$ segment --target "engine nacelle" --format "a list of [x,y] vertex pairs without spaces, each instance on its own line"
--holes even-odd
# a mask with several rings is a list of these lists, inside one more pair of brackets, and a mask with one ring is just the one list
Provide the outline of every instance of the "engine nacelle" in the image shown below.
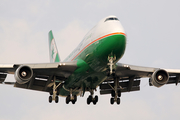
[[167,83],[169,79],[169,75],[166,71],[162,69],[159,69],[155,71],[152,75],[150,79],[150,83],[154,86],[156,87],[160,87]]
[[28,82],[32,79],[33,73],[32,69],[28,66],[23,66],[23,65],[19,67],[18,67],[16,71],[15,72],[14,76],[17,82],[17,83],[22,84],[24,84]]

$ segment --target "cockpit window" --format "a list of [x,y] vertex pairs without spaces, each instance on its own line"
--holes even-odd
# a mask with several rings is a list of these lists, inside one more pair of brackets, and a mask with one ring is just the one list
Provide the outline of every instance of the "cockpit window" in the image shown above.
[[107,18],[104,22],[111,20],[118,20],[119,22],[118,18]]

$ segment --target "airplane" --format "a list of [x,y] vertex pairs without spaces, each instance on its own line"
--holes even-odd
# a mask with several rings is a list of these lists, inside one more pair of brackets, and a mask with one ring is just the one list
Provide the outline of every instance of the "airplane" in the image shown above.
[[[94,103],[92,104],[96,105],[98,101],[98,96],[93,94],[99,86],[100,95],[111,94],[110,104],[114,104],[115,102],[119,105],[122,92],[139,91],[141,78],[149,78],[149,85],[151,86],[160,87],[166,84],[175,84],[177,85],[180,81],[180,69],[167,69],[157,68],[138,66],[120,63],[118,62],[123,56],[125,52],[126,44],[126,38],[127,36],[124,29],[119,20],[116,16],[109,16],[99,21],[96,26],[95,26],[88,32],[80,43],[64,61],[61,61],[56,44],[52,31],[52,29],[49,33],[49,50],[50,62],[46,63],[18,64],[0,64],[0,83],[14,85],[14,87],[27,89],[47,92],[50,94],[48,100],[50,104],[53,100],[57,104],[59,100],[59,96],[66,97],[65,102],[68,105],[71,101],[74,105],[77,100],[77,96],[84,96],[85,92],[89,92],[90,94],[87,99],[87,104]],[[6,82],[5,80],[8,74],[14,74],[16,82]]]

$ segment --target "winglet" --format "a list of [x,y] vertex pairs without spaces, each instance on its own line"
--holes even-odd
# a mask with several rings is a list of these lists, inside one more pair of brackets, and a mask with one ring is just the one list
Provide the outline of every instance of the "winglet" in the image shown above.
[[53,30],[49,31],[49,53],[50,57],[49,55],[50,59],[51,64],[52,63],[56,62],[60,62],[60,59],[57,47],[55,41],[54,37],[53,36],[52,31]]

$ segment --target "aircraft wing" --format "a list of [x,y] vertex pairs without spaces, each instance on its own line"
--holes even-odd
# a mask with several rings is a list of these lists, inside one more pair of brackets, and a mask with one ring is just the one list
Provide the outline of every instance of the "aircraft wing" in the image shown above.
[[[156,87],[160,87],[165,84],[175,84],[177,85],[180,81],[180,69],[165,69],[149,67],[138,66],[125,64],[119,63],[117,63],[116,66],[115,71],[115,75],[118,79],[119,84],[118,85],[118,90],[122,90],[120,91],[122,92],[139,91],[140,89],[140,79],[143,78],[149,78],[149,84],[150,86],[154,85]],[[111,94],[111,92],[113,88],[113,87],[110,86],[114,86],[114,78],[112,77],[108,77],[100,86],[100,94]],[[167,72],[168,79],[167,81],[161,84],[161,83],[156,84],[156,80],[154,79],[154,75],[156,79],[156,76],[158,73],[159,75],[159,71],[164,73],[166,74]],[[152,83],[152,77],[154,81]],[[153,83],[155,84],[152,84]]]
[[[127,64],[117,63],[116,74],[117,75],[120,77],[127,76],[137,76],[141,78],[146,77],[151,77],[152,73],[159,69],[162,69],[162,68],[145,67],[141,66],[129,65]],[[170,76],[175,75],[179,75],[180,73],[180,69],[163,69],[163,70],[167,71]],[[123,69],[125,70],[120,70]]]
[[[14,87],[16,87],[28,89],[43,91],[48,91],[48,87],[49,89],[53,84],[52,79],[53,81],[53,76],[56,76],[56,82],[62,82],[66,80],[76,69],[77,67],[77,62],[75,61],[71,61],[73,62],[67,62],[51,63],[33,64],[0,64],[0,83],[3,84],[14,84]],[[16,74],[15,71],[19,68],[24,66],[27,66],[32,69],[33,73],[33,78],[28,82],[24,84],[20,84],[17,82],[5,82],[5,81],[7,74]]]

